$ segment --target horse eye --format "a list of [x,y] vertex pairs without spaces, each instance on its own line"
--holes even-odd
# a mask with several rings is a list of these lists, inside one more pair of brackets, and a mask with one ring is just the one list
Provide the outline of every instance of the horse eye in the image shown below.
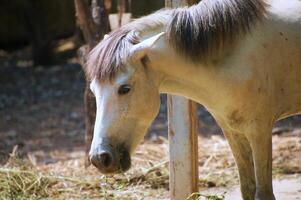
[[131,88],[131,86],[127,84],[123,84],[125,85],[121,85],[118,90],[118,94],[120,95],[124,95],[130,92]]

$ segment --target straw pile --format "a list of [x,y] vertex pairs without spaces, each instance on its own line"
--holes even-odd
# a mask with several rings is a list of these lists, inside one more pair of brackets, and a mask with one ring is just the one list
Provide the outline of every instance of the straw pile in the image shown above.
[[[140,146],[133,157],[133,167],[128,173],[111,176],[103,176],[97,170],[92,167],[85,170],[83,160],[83,152],[51,152],[50,154],[38,152],[32,153],[25,159],[19,159],[17,155],[17,148],[12,152],[9,160],[6,165],[0,167],[0,199],[91,199],[122,199],[126,200],[139,199],[169,199],[168,184],[169,175],[168,164],[168,143],[166,139],[160,137],[150,141],[146,141]],[[200,177],[199,181],[200,193],[193,194],[187,199],[192,200],[196,199],[201,200],[223,200],[225,194],[221,193],[208,195],[202,191],[209,187],[224,186],[228,187],[238,183],[238,176],[234,161],[227,143],[223,138],[215,136],[210,138],[199,138],[199,165]],[[293,153],[301,153],[301,138],[292,138],[288,141],[288,137],[285,141],[289,146],[280,143],[285,139],[280,139],[278,135],[274,140],[276,156],[280,153],[290,156]],[[274,158],[275,174],[284,173],[288,171],[292,173],[300,172],[301,167],[296,166],[292,167],[285,165],[288,157],[282,156],[280,160],[279,156]],[[46,163],[42,162],[47,156],[53,158],[52,162]],[[297,158],[291,162],[296,163],[300,157],[295,157]]]

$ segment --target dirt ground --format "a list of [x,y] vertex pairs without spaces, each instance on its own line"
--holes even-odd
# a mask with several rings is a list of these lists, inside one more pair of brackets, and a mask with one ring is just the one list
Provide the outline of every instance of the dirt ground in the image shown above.
[[[41,198],[68,199],[96,199],[100,198],[107,199],[168,199],[168,142],[166,138],[167,129],[165,96],[162,96],[162,104],[159,115],[147,134],[145,141],[140,145],[133,158],[133,168],[125,174],[111,177],[105,177],[100,174],[92,167],[84,169],[84,112],[83,107],[84,75],[75,59],[71,59],[68,63],[47,68],[41,67],[31,67],[31,62],[18,55],[10,55],[0,50],[0,171],[0,175],[10,176],[23,168],[8,165],[9,155],[17,146],[17,154],[32,166],[31,170],[46,177],[57,180]],[[199,149],[200,190],[202,194],[222,194],[226,191],[226,199],[234,200],[240,196],[237,191],[238,177],[236,167],[227,142],[223,137],[219,128],[210,115],[204,108],[200,107],[198,111],[200,128]],[[300,179],[301,171],[301,116],[297,116],[278,122],[274,129],[273,144],[273,172],[275,180],[275,186],[279,199],[300,199],[301,193]],[[32,199],[39,195],[29,193],[25,198]],[[2,196],[4,190],[0,188],[0,199],[10,199]]]

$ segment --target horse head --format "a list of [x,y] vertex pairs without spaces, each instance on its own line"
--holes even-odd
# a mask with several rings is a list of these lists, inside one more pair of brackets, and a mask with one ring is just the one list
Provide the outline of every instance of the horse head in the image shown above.
[[[89,155],[92,164],[98,168],[103,173],[110,173],[123,172],[129,169],[131,165],[131,154],[143,138],[148,128],[158,113],[160,105],[159,84],[156,74],[152,67],[147,55],[152,49],[153,45],[163,36],[163,32],[138,43],[130,45],[130,48],[124,49],[116,43],[114,52],[107,48],[111,48],[108,44],[112,44],[113,36],[109,36],[102,41],[100,45],[95,48],[89,58],[98,60],[89,63],[90,70],[93,70],[90,87],[96,98],[96,103],[97,111],[92,143]],[[98,68],[99,73],[95,70],[95,66],[99,64],[99,59],[109,59],[100,63],[104,64]],[[93,57],[93,53],[99,55]],[[127,51],[123,53],[117,51]],[[100,53],[104,56],[99,57]],[[123,40],[127,39],[124,36]],[[105,54],[109,52],[112,54]],[[120,58],[116,55],[119,54]]]

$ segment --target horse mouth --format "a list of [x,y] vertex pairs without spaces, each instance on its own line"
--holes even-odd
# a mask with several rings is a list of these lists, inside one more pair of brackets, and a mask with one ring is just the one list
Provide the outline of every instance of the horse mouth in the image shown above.
[[131,165],[131,160],[129,152],[127,150],[124,150],[120,151],[120,170],[122,173],[128,171],[130,169]]
[[131,166],[131,159],[129,151],[124,147],[120,146],[116,148],[111,148],[107,146],[99,146],[98,150],[90,157],[91,162],[99,171],[100,172],[104,174],[112,174],[123,173],[129,170]]

